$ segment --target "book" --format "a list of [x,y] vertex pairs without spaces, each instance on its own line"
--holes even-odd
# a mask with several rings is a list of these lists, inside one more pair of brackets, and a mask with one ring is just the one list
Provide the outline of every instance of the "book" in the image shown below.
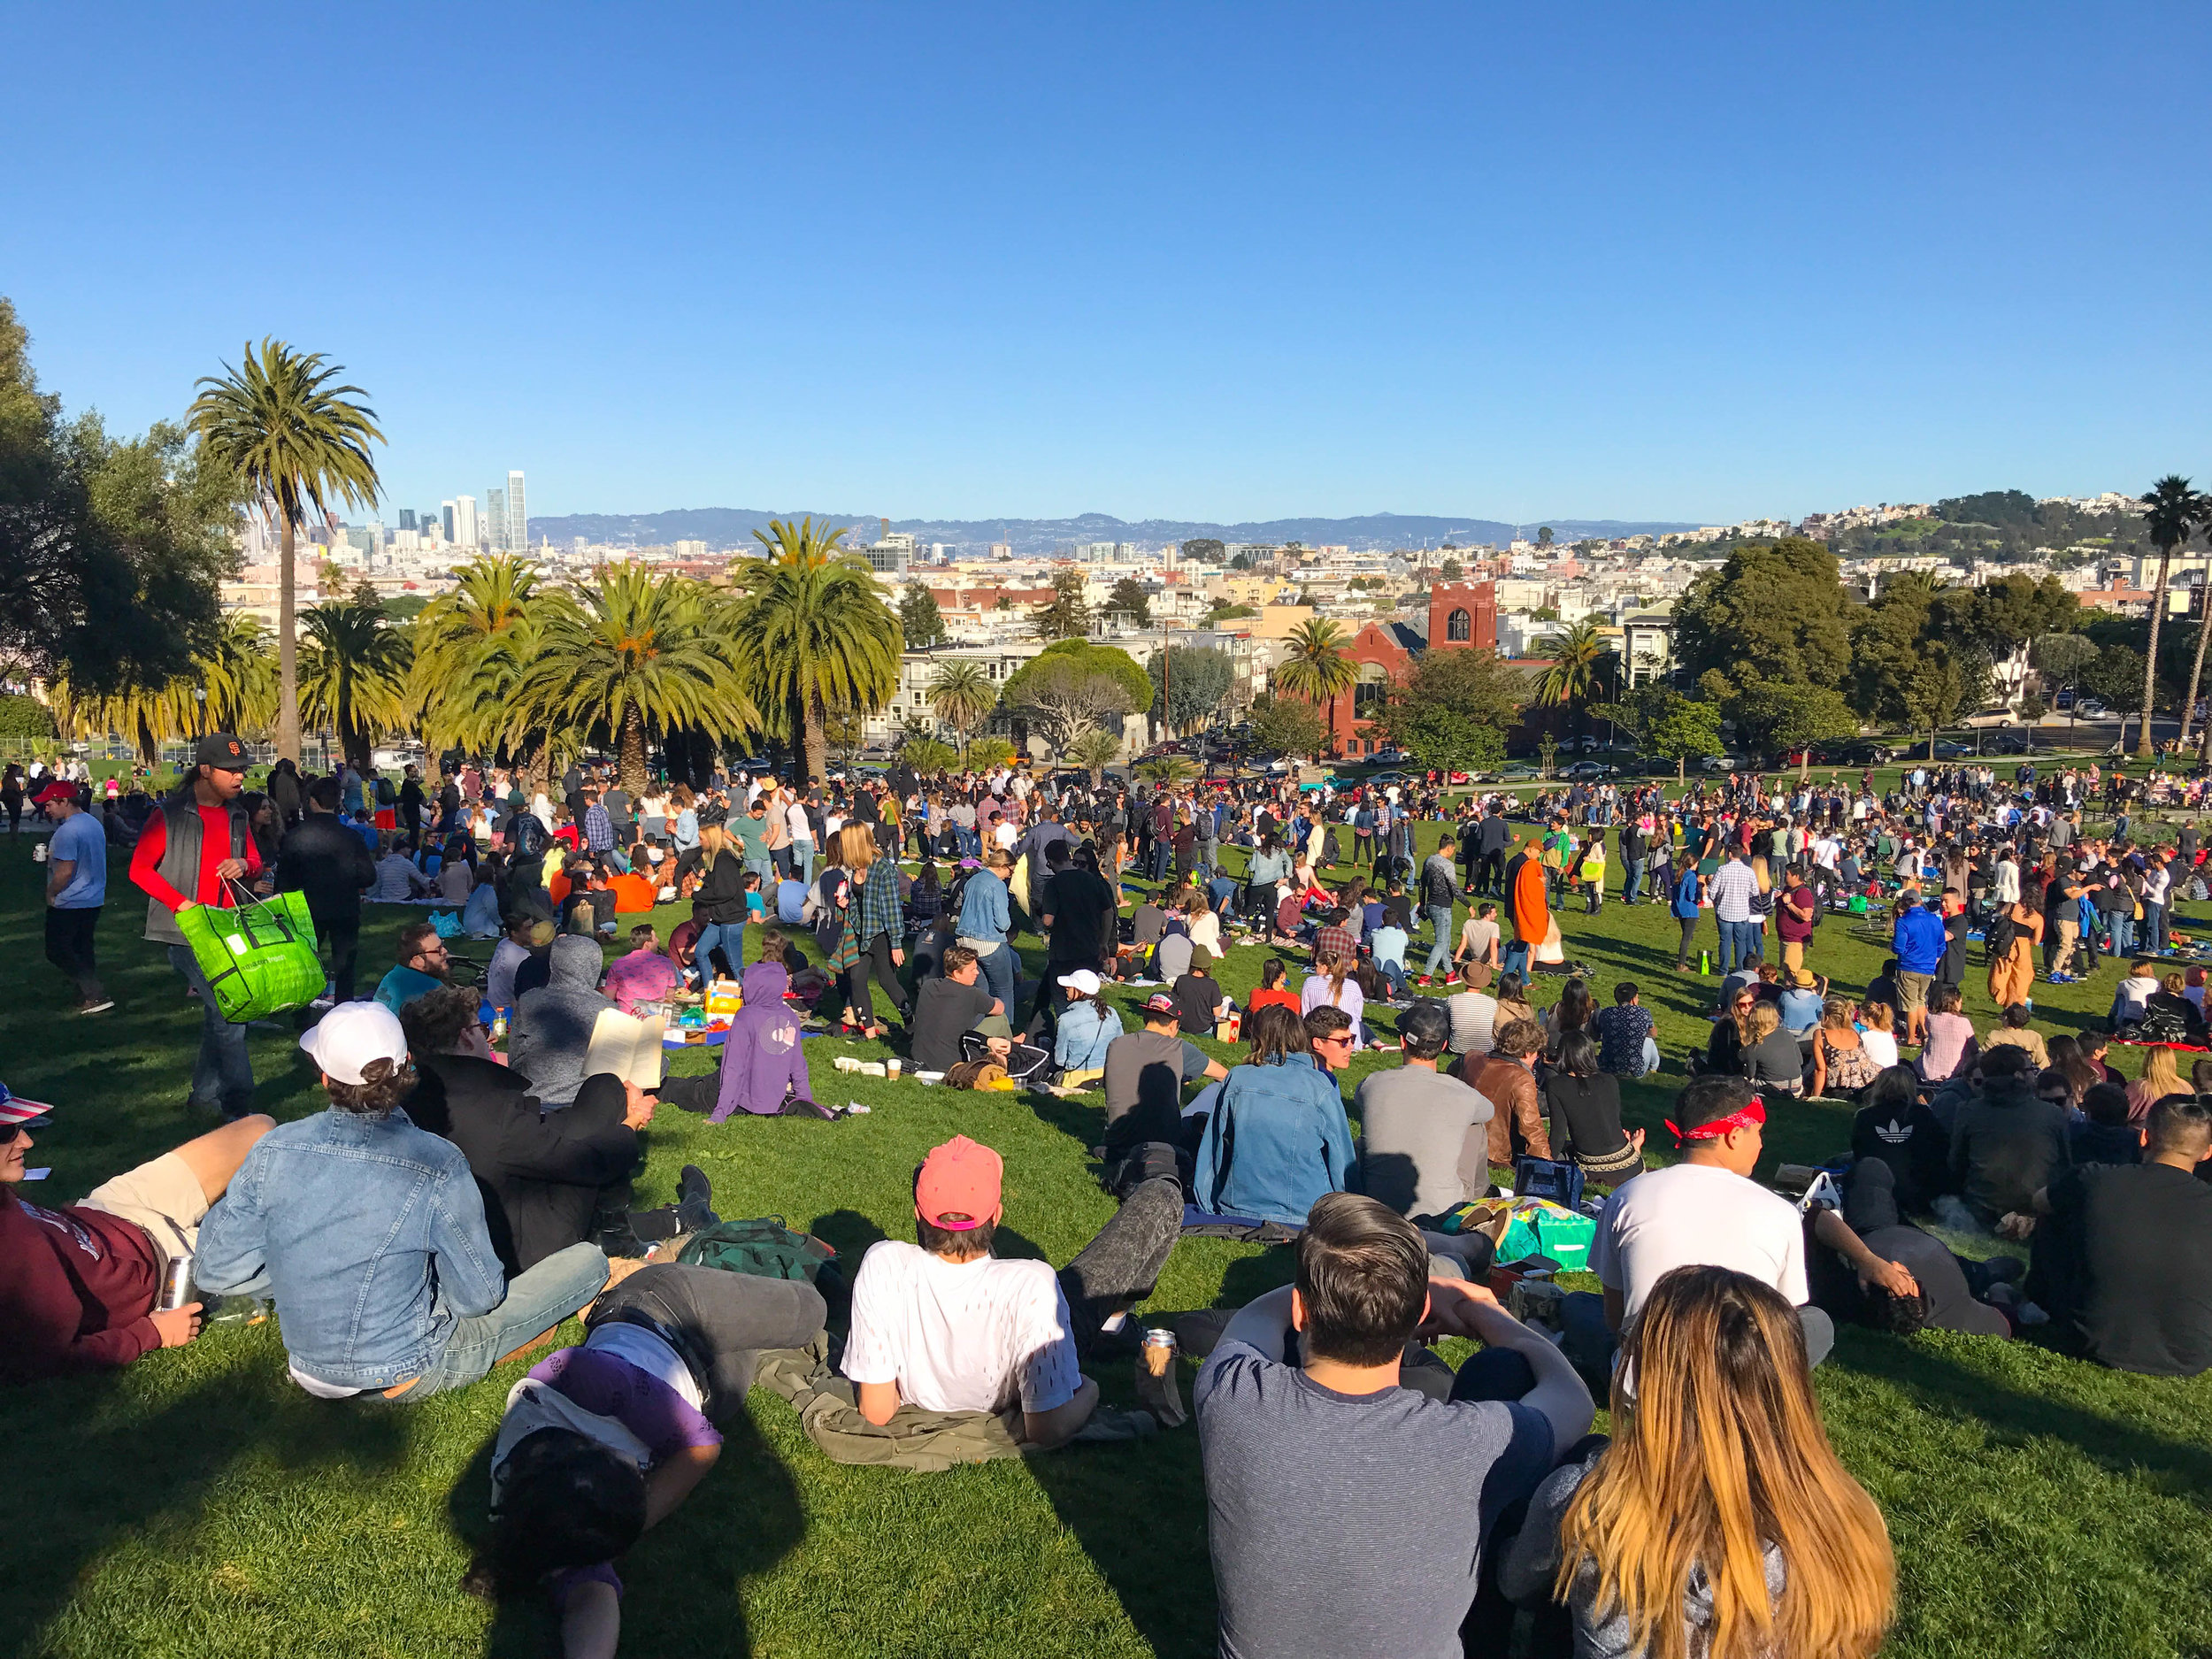
[[586,1077],[609,1071],[645,1091],[657,1090],[662,1081],[663,1039],[666,1022],[659,1016],[641,1019],[611,1008],[599,1013],[593,1029],[584,1070]]

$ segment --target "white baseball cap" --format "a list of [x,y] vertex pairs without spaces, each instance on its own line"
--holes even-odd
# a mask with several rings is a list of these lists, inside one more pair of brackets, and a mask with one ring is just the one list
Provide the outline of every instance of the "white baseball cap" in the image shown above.
[[1058,977],[1057,983],[1063,987],[1079,991],[1086,995],[1095,997],[1101,994],[1102,980],[1096,972],[1088,969],[1079,969],[1070,974]]
[[396,1068],[405,1065],[410,1050],[398,1018],[382,1004],[371,1001],[354,1001],[334,1006],[299,1040],[299,1046],[330,1080],[357,1086],[365,1083],[365,1069],[373,1060],[386,1059]]

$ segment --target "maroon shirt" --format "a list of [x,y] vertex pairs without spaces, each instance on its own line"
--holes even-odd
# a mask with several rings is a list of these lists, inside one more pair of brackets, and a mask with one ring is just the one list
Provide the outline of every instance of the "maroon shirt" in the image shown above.
[[15,1382],[126,1364],[161,1344],[150,1317],[161,1279],[164,1261],[142,1227],[117,1217],[80,1205],[55,1210],[25,1202],[8,1189],[0,1189],[0,1376]]

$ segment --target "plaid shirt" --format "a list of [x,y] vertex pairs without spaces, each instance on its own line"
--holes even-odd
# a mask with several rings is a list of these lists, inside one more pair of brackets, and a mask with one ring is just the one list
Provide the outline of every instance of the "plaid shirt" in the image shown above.
[[1357,941],[1347,926],[1333,923],[1322,925],[1317,931],[1314,942],[1314,959],[1317,965],[1340,956],[1348,961],[1356,961],[1358,949]]
[[897,866],[887,860],[880,860],[871,866],[866,881],[855,884],[853,904],[848,912],[849,931],[858,946],[864,950],[878,933],[887,933],[895,946],[904,939],[904,912],[899,892]]
[[614,847],[615,833],[612,819],[603,805],[595,801],[586,808],[582,822],[582,833],[588,847],[594,851],[606,850]]

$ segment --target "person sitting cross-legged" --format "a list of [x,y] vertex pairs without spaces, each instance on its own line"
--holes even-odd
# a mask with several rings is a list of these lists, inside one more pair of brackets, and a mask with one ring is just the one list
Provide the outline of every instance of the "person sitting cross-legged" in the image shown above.
[[1488,1136],[1492,1103],[1470,1086],[1437,1070],[1450,1032],[1450,1016],[1440,1000],[1416,999],[1398,1022],[1402,1066],[1371,1074],[1360,1083],[1355,1100],[1363,1123],[1359,1188],[1427,1230],[1460,1202],[1484,1195],[1489,1187]]
[[100,1185],[78,1203],[50,1208],[20,1197],[27,1154],[35,1142],[28,1125],[48,1110],[42,1103],[12,1098],[0,1087],[0,1380],[21,1382],[121,1367],[156,1349],[190,1342],[202,1327],[203,1304],[194,1300],[173,1310],[156,1310],[168,1263],[194,1254],[204,1218],[254,1147],[275,1125],[266,1115],[248,1114]]
[[[1325,1654],[1335,1659],[1459,1654],[1459,1632],[1486,1564],[1485,1545],[1501,1513],[1526,1496],[1591,1425],[1592,1398],[1555,1346],[1508,1315],[1486,1287],[1435,1273],[1422,1233],[1383,1202],[1362,1194],[1332,1194],[1315,1202],[1295,1250],[1295,1282],[1249,1302],[1230,1320],[1194,1383],[1217,1601],[1219,1651],[1252,1659]],[[1408,1343],[1449,1333],[1485,1344],[1437,1394],[1404,1384]],[[1432,1360],[1407,1369],[1448,1377]]]
[[265,1282],[272,1287],[295,1383],[320,1398],[342,1399],[370,1391],[411,1402],[471,1383],[585,1305],[609,1280],[608,1259],[596,1245],[580,1242],[557,1251],[508,1282],[491,1242],[480,1190],[462,1150],[412,1124],[403,1108],[418,1082],[399,1018],[377,1002],[338,1004],[300,1040],[319,1070],[331,1104],[326,1111],[274,1128],[257,1141],[200,1230],[194,1279],[205,1290],[220,1294]]

